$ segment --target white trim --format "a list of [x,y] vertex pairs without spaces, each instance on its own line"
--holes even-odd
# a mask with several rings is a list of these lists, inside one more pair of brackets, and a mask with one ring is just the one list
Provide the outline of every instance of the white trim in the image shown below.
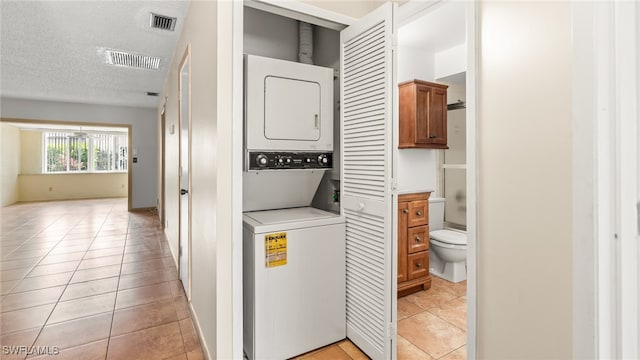
[[441,3],[442,3],[442,0],[423,0],[421,1],[409,1],[404,3],[398,7],[398,12],[397,19],[398,27],[401,27],[410,23],[415,20],[419,19],[427,13],[433,10],[432,7]]
[[307,22],[335,30],[341,31],[347,25],[351,25],[357,21],[355,18],[317,7],[312,5],[291,0],[244,0],[244,5],[253,8],[273,13],[282,16]]
[[466,7],[466,17],[467,67],[466,82],[467,104],[466,122],[467,140],[467,224],[467,299],[467,359],[473,360],[477,358],[477,287],[478,255],[477,250],[479,241],[478,236],[478,223],[477,219],[478,209],[478,200],[477,195],[479,187],[479,180],[477,174],[478,145],[477,118],[477,82],[479,51],[478,45],[481,32],[478,10],[478,3],[474,1],[469,1]]
[[234,359],[243,359],[243,252],[243,227],[242,201],[243,192],[242,188],[243,164],[243,137],[244,131],[243,110],[243,22],[244,8],[242,2],[233,2],[232,33],[233,62],[232,85],[232,116],[233,120],[232,129],[233,136],[232,141],[232,172],[233,184],[240,184],[232,188],[232,270],[233,336],[232,352]]
[[615,211],[616,216],[614,229],[619,243],[618,274],[618,287],[617,297],[619,336],[617,340],[619,358],[638,359],[640,355],[638,347],[639,327],[638,265],[639,255],[636,202],[638,201],[637,185],[638,153],[637,135],[638,119],[638,104],[636,103],[638,90],[637,75],[638,41],[636,12],[637,2],[614,2],[615,25],[614,29],[615,51],[615,126],[615,170],[614,185],[616,190]]
[[572,199],[573,215],[572,219],[573,237],[573,356],[578,359],[594,359],[598,357],[597,327],[598,302],[597,295],[597,230],[596,225],[597,211],[595,175],[596,169],[596,117],[597,109],[596,104],[595,47],[593,35],[594,2],[573,2],[572,7],[573,59],[572,90],[572,123],[573,133],[572,156],[573,190]]
[[578,2],[572,4],[573,50],[573,201],[573,263],[574,281],[573,345],[574,357],[587,359],[604,358],[639,358],[640,317],[638,309],[640,278],[638,263],[640,259],[637,230],[638,172],[638,104],[639,89],[638,52],[640,7],[634,2]]

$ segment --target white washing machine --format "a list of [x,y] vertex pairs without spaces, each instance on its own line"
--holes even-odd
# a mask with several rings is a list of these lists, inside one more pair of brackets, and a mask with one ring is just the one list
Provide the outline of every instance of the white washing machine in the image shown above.
[[346,338],[345,255],[345,226],[343,217],[332,213],[309,207],[248,212],[244,214],[243,258],[244,268],[244,350],[250,360],[259,359],[287,359]]

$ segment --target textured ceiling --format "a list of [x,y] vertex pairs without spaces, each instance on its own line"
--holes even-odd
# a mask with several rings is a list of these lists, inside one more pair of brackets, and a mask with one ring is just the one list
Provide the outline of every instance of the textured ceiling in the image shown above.
[[[87,103],[149,107],[156,107],[161,100],[157,97],[146,96],[146,92],[161,92],[170,65],[189,2],[181,1],[12,1],[2,0],[0,4],[1,25],[0,42],[0,94],[4,97]],[[133,52],[161,58],[160,69],[156,71],[126,68],[106,64],[101,48]],[[175,31],[171,32],[149,28],[150,12],[177,18]]]

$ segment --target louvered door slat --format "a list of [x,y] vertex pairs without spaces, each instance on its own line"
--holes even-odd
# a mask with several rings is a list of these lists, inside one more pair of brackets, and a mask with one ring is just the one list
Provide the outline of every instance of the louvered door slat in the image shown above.
[[347,336],[373,359],[385,359],[393,357],[389,328],[393,320],[391,316],[391,268],[390,223],[392,216],[389,186],[391,176],[390,161],[391,110],[389,104],[391,93],[391,56],[389,39],[392,32],[392,4],[386,4],[341,33],[342,72],[341,76],[342,94],[341,102],[342,178],[341,184],[342,210],[346,220],[347,306]]

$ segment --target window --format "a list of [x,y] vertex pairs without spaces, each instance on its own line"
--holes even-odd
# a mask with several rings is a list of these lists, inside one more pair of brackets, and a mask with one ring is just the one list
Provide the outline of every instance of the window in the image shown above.
[[83,172],[117,172],[128,171],[128,158],[127,135],[123,133],[83,132],[44,132],[43,140],[44,156],[44,173]]

